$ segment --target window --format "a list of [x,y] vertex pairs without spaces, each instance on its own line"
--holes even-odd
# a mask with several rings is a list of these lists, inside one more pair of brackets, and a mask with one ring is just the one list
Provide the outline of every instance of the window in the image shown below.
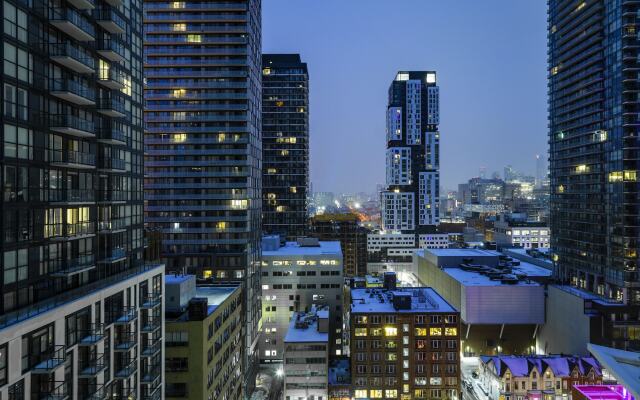
[[33,144],[33,133],[31,130],[21,127],[16,127],[15,125],[5,124],[4,127],[4,153],[5,157],[9,157],[25,159],[33,159],[33,152],[32,148]]
[[367,398],[368,396],[367,390],[365,389],[359,389],[355,390],[355,397],[358,398]]
[[1,346],[0,347],[0,386],[1,386],[7,383],[8,374],[7,370],[8,360],[8,346],[6,343]]
[[4,73],[19,80],[31,83],[32,81],[32,66],[33,64],[32,57],[29,53],[10,44],[5,42],[4,45]]
[[415,336],[426,336],[427,334],[427,329],[425,328],[415,328]]
[[367,336],[367,329],[365,328],[355,328],[355,336]]
[[17,8],[5,0],[3,9],[4,19],[4,33],[17,39],[27,44],[27,16],[25,12]]
[[21,250],[8,251],[4,253],[4,284],[8,284],[13,283],[27,279],[28,275],[28,249],[19,249]]
[[382,395],[383,391],[378,389],[373,389],[371,390],[370,391],[370,398],[382,398]]
[[431,327],[430,330],[430,335],[433,336],[441,336],[442,334],[442,328],[436,327]]
[[188,332],[184,331],[178,331],[174,332],[166,332],[165,345],[168,346],[184,346],[188,345]]
[[386,327],[384,328],[385,334],[385,336],[397,336],[397,328],[395,327]]
[[393,389],[389,389],[385,390],[385,397],[388,398],[397,398],[398,394],[397,390]]

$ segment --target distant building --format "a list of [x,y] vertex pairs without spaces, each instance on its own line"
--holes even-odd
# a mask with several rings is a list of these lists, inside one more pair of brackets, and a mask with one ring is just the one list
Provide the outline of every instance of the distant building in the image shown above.
[[322,241],[340,241],[343,256],[344,276],[348,277],[355,276],[363,276],[366,274],[367,256],[367,238],[368,230],[361,225],[359,218],[356,214],[325,214],[313,216],[310,221],[310,235],[317,238]]
[[597,385],[602,383],[603,376],[601,366],[595,358],[591,357],[557,356],[480,356],[478,384],[486,391],[488,400],[562,400],[571,399],[574,385]]
[[543,248],[548,248],[550,244],[550,235],[548,225],[540,222],[531,222],[526,220],[526,215],[510,214],[501,214],[498,220],[494,222],[492,232],[492,240],[499,246],[512,246],[521,247],[527,249],[542,247]]
[[299,54],[262,54],[262,193],[262,229],[264,234],[278,234],[292,240],[307,233],[308,215],[307,198],[309,191],[309,78],[306,64],[301,61]]
[[539,326],[545,322],[545,293],[543,283],[549,281],[552,271],[538,266],[506,257],[495,251],[474,249],[428,249],[417,251],[414,256],[414,268],[421,282],[428,282],[443,298],[460,311],[462,327],[465,334],[462,340],[464,354],[471,355],[507,353],[505,354],[528,354],[535,351],[535,338]]
[[440,134],[438,130],[439,122],[439,89],[434,71],[399,71],[390,86],[386,118],[387,122],[386,147],[386,189],[381,194],[382,226],[384,230],[417,234],[434,232],[439,222],[439,197],[440,175],[439,171],[440,159],[439,144]]
[[243,332],[242,317],[242,292],[239,286],[200,286],[196,288],[194,275],[167,275],[165,279],[167,296],[166,307],[166,336],[164,353],[166,376],[165,397],[200,400],[217,399],[240,399],[245,394],[242,382]]
[[259,345],[261,363],[282,362],[284,352],[284,340],[292,313],[308,311],[312,305],[327,305],[330,311],[330,349],[333,355],[342,354],[342,297],[344,280],[343,273],[343,258],[339,241],[319,241],[315,238],[302,238],[295,242],[288,242],[281,246],[279,236],[268,236],[263,238],[262,263],[262,338]]
[[325,307],[312,307],[309,312],[293,312],[284,341],[284,395],[286,400],[307,399],[328,399],[328,377],[330,349],[329,340],[329,323],[330,311]]
[[328,400],[351,400],[353,394],[351,382],[351,377],[350,362],[348,358],[339,358],[335,359],[331,359],[330,361],[328,373]]
[[448,303],[434,290],[426,287],[406,288],[396,288],[393,280],[388,280],[381,289],[355,288],[351,289],[351,307],[349,320],[353,395],[355,399],[388,398],[401,398],[460,399],[460,394],[460,321],[459,312]]

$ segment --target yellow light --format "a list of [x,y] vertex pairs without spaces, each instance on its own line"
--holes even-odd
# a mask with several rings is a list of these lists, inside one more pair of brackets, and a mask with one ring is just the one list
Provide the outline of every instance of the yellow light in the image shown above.
[[397,336],[397,328],[395,327],[386,327],[384,328],[385,336]]
[[181,2],[175,1],[171,3],[171,8],[177,9],[180,8],[185,8],[186,5],[185,2]]
[[176,134],[173,134],[173,142],[180,143],[185,142],[187,139],[187,134],[185,133],[180,133]]
[[431,327],[429,331],[430,335],[433,336],[441,336],[442,334],[442,328],[436,327]]
[[582,165],[577,165],[575,169],[576,173],[584,173],[588,171],[589,169],[587,165],[581,164]]
[[293,186],[291,187],[290,188],[290,192],[293,193],[297,193],[297,187]]
[[624,173],[624,181],[629,181],[633,182],[637,181],[637,171],[635,170],[625,170]]
[[187,35],[187,42],[190,43],[201,43],[202,41],[202,36],[198,34],[189,34],[191,35]]
[[608,176],[608,181],[613,183],[614,182],[619,182],[623,180],[623,172],[621,171],[613,171],[615,172],[610,172]]
[[456,336],[457,334],[457,328],[453,327],[448,327],[446,328],[445,329],[445,336]]
[[222,142],[226,141],[226,134],[224,133],[219,133],[218,136],[218,142]]
[[173,91],[172,96],[176,98],[180,98],[186,95],[186,89],[173,89]]
[[559,185],[557,189],[557,192],[560,193],[564,193],[565,187],[563,185]]
[[415,328],[415,336],[426,336],[427,334],[427,329],[425,328]]
[[203,273],[203,277],[206,279],[211,278],[213,275],[212,270],[204,270]]
[[268,199],[272,200],[276,199],[276,194],[274,193],[268,193],[267,196]]
[[277,173],[277,170],[274,168],[268,168],[267,171],[268,174],[273,174]]
[[271,73],[271,69],[269,68],[264,68],[262,71],[263,75],[270,75]]
[[186,24],[184,23],[176,23],[175,25],[174,23],[172,27],[173,31],[186,31]]
[[225,221],[219,221],[221,222],[217,222],[216,227],[217,230],[226,230],[227,226],[227,222]]
[[355,336],[360,337],[366,337],[367,335],[367,328],[355,328]]

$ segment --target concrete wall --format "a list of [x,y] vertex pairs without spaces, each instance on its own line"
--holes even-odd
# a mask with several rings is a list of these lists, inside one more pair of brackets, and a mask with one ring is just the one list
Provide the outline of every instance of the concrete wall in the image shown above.
[[590,317],[584,313],[584,299],[562,290],[554,286],[548,286],[546,309],[546,322],[540,329],[536,344],[537,352],[543,354],[560,353],[580,355],[588,355],[587,345],[590,339]]

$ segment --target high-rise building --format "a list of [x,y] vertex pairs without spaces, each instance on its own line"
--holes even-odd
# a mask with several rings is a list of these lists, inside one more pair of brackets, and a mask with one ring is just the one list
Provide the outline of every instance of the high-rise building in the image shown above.
[[185,270],[201,278],[241,283],[244,297],[245,357],[243,374],[250,394],[254,373],[254,359],[260,315],[259,284],[261,221],[261,0],[167,1],[145,1],[145,86],[146,214],[149,227],[159,226],[163,233],[162,252],[168,271]]
[[389,96],[387,112],[386,190],[381,193],[382,223],[383,229],[405,233],[433,233],[439,223],[439,88],[436,82],[436,73],[429,71],[399,71],[389,89]]
[[640,282],[638,272],[638,240],[640,236],[638,198],[638,173],[640,154],[638,150],[638,53],[640,42],[638,38],[640,3],[626,0],[617,1],[595,0],[579,2],[564,0],[550,0],[548,4],[550,182],[551,186],[550,213],[551,243],[559,279],[563,282],[627,306],[614,305],[605,307],[608,301],[597,303],[605,319],[625,318],[625,327],[601,338],[610,346],[627,346],[638,342],[630,339],[631,329],[638,329],[638,307],[640,303]]
[[313,216],[310,220],[310,235],[317,238],[322,241],[340,241],[340,245],[342,250],[344,270],[344,277],[363,276],[367,273],[367,235],[370,231],[361,225],[359,218],[356,214],[321,214]]
[[262,177],[263,210],[262,223],[264,233],[278,234],[292,240],[306,234],[308,225],[309,161],[309,119],[308,76],[307,65],[301,61],[299,54],[262,54],[262,148],[263,152]]
[[1,250],[3,273],[0,282],[0,397],[18,399],[161,398],[163,357],[155,349],[162,347],[162,284],[163,266],[143,264],[143,142],[142,1],[98,0],[74,0],[66,2],[3,2],[4,38],[2,157],[0,161],[3,181]]

